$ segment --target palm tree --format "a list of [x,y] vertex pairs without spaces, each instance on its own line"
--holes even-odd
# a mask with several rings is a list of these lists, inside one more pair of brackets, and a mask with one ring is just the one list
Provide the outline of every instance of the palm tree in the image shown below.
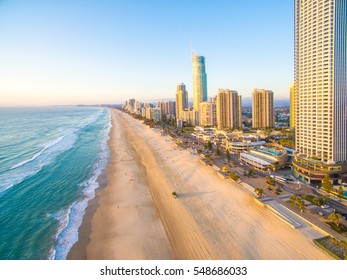
[[322,181],[322,187],[326,192],[330,193],[333,189],[332,182],[331,184],[330,178],[328,172],[326,175],[325,173],[324,179]]
[[226,157],[228,161],[229,163],[230,161],[230,153],[228,149],[226,152]]
[[340,214],[336,213],[334,213],[334,212],[330,214],[328,218],[330,220],[335,223],[336,227],[339,228],[340,226],[340,221],[342,217]]

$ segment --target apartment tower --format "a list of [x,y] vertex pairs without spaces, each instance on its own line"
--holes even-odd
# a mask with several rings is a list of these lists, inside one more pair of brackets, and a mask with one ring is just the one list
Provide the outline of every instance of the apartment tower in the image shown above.
[[290,128],[293,129],[295,128],[295,99],[294,84],[291,84],[290,89]]
[[193,107],[195,111],[199,111],[199,105],[202,101],[203,102],[207,101],[207,76],[205,70],[205,57],[201,56],[196,55],[193,51],[192,55],[192,59],[193,79]]
[[240,123],[240,113],[241,115],[240,108],[241,98],[238,97],[238,92],[234,90],[224,89],[219,89],[217,96],[217,121],[218,129],[228,129],[232,130],[241,127],[242,123]]
[[216,110],[216,103],[214,102],[207,102],[207,101],[199,104],[199,124],[204,127],[207,126],[215,126],[217,125]]
[[347,62],[346,58],[347,48],[346,44],[347,22],[347,7],[346,0],[295,0],[295,58],[294,62],[295,68],[295,83],[294,87],[295,105],[296,144],[293,164],[294,175],[304,181],[319,185],[326,173],[335,184],[347,179],[347,129],[346,108],[347,74],[346,70]]
[[177,86],[176,95],[176,117],[177,119],[181,119],[184,110],[189,107],[188,102],[188,92],[186,91],[186,87],[184,83],[182,83]]
[[269,128],[274,127],[274,112],[273,93],[271,90],[259,89],[254,89],[252,96],[252,123],[253,128]]

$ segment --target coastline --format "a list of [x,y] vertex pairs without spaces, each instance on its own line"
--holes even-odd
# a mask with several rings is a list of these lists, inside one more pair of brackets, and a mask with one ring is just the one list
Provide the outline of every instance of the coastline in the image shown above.
[[[109,139],[110,155],[107,171],[107,186],[99,188],[94,199],[89,204],[79,232],[79,239],[68,255],[68,259],[330,259],[327,255],[314,246],[311,240],[292,230],[266,210],[254,203],[248,193],[231,183],[220,180],[209,168],[199,165],[197,158],[185,151],[173,146],[168,137],[164,137],[126,114],[111,109],[112,119],[112,126]],[[173,199],[170,194],[174,190],[179,192],[179,199]],[[296,244],[301,244],[300,249]]]
[[[151,201],[150,194],[148,190],[147,182],[140,184],[138,189],[133,183],[144,171],[140,164],[141,160],[135,151],[127,142],[123,137],[125,133],[113,116],[115,109],[110,109],[112,126],[110,130],[108,143],[110,152],[107,169],[99,176],[98,181],[101,185],[97,190],[95,197],[89,203],[81,226],[79,230],[79,239],[75,244],[68,255],[69,260],[78,259],[82,260],[89,259],[171,259],[170,246],[166,238],[165,232],[159,219],[157,211]],[[153,242],[148,242],[149,237],[160,244],[153,253]],[[130,193],[127,191],[122,190],[122,186],[133,185]],[[145,231],[141,233],[140,227],[148,227]],[[144,238],[143,233],[147,234],[148,238]],[[125,168],[121,165],[129,165]],[[127,250],[131,246],[133,250]],[[138,227],[140,230],[133,230]],[[132,217],[125,218],[127,215]]]
[[[92,230],[91,223],[92,218],[96,211],[99,206],[99,194],[107,185],[107,171],[110,159],[110,155],[104,169],[102,169],[100,174],[97,179],[99,186],[95,191],[95,196],[89,201],[82,220],[82,223],[78,230],[78,239],[76,243],[72,247],[66,258],[68,260],[87,260],[87,247],[90,241],[90,235]],[[109,133],[109,138],[107,142],[107,145],[110,151],[110,143],[111,139],[110,137],[113,126],[111,125]],[[108,108],[110,114],[112,112]],[[110,120],[112,125],[112,118],[111,120]]]

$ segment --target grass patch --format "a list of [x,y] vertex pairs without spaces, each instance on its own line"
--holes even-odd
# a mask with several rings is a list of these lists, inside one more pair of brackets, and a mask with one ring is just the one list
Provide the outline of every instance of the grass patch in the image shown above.
[[314,243],[319,247],[325,251],[331,256],[336,259],[343,259],[341,260],[347,259],[347,243],[339,240],[330,236],[326,236],[328,237],[325,237],[313,240]]

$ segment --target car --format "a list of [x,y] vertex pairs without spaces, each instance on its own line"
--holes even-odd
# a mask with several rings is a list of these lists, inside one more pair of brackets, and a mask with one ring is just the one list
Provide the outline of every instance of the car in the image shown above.
[[322,207],[321,208],[325,209],[329,208],[329,205],[325,204],[320,206]]
[[345,220],[347,220],[347,215],[342,215],[342,218]]
[[319,215],[323,217],[324,215],[324,213],[323,212],[319,212]]

